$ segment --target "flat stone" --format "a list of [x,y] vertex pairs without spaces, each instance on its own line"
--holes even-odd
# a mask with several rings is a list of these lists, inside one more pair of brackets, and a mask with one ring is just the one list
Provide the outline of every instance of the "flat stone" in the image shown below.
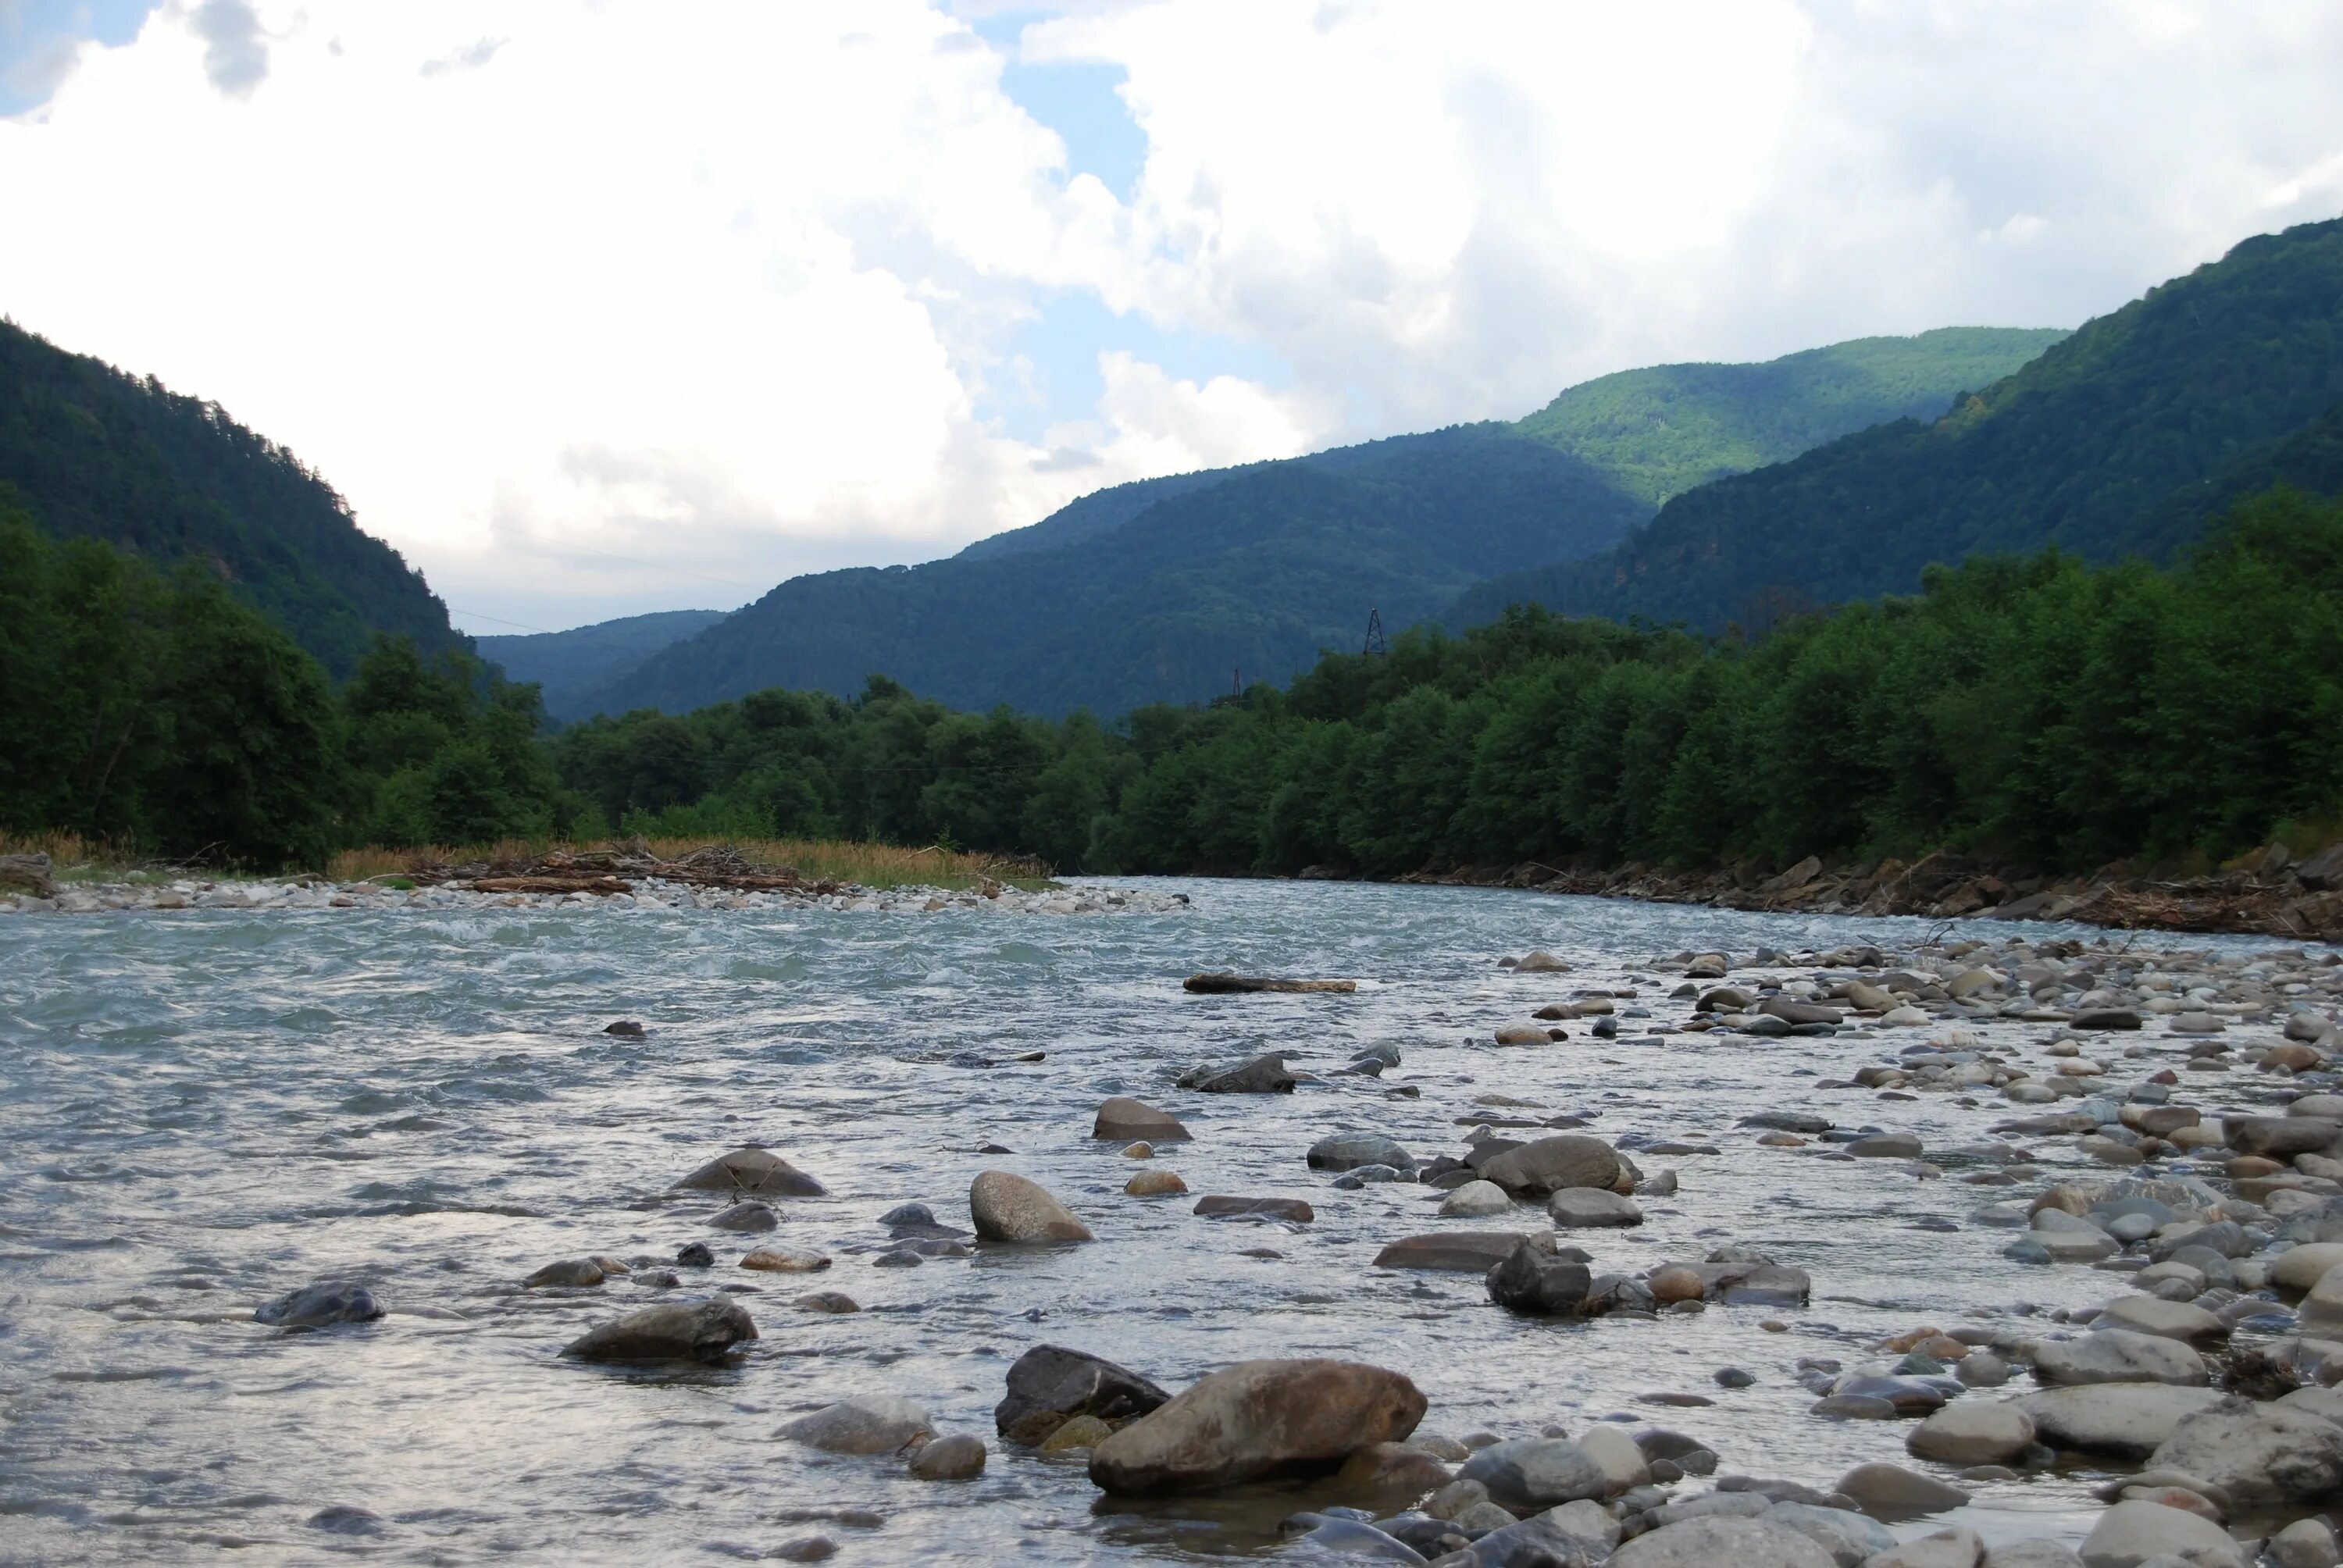
[[1219,1194],[1201,1197],[1192,1211],[1196,1215],[1211,1217],[1251,1217],[1307,1223],[1314,1221],[1314,1209],[1304,1200],[1273,1196],[1249,1196]]
[[2107,1326],[2190,1343],[2227,1339],[2229,1329],[2215,1314],[2189,1302],[2164,1301],[2152,1296],[2136,1295],[2121,1298],[2107,1306],[2097,1321]]
[[2165,1337],[2111,1328],[2094,1331],[2069,1340],[2043,1340],[2035,1346],[2035,1371],[2046,1384],[2067,1386],[2117,1382],[2148,1382],[2202,1387],[2210,1382],[2204,1358],[2186,1344]]
[[1590,1188],[1571,1188],[1554,1192],[1548,1202],[1548,1212],[1558,1229],[1619,1228],[1641,1225],[1645,1216],[1633,1199],[1614,1192]]
[[811,1272],[832,1267],[832,1260],[824,1254],[801,1249],[760,1247],[752,1250],[740,1260],[740,1267],[753,1271],[780,1272]]
[[2219,1402],[2226,1396],[2211,1389],[2149,1383],[2107,1383],[2083,1386],[2054,1388],[2021,1396],[2015,1402],[2035,1421],[2039,1440],[2055,1448],[2143,1458],[2171,1436],[2182,1419]]
[[1406,1237],[1384,1246],[1372,1262],[1373,1267],[1483,1273],[1503,1262],[1526,1238],[1525,1232],[1453,1231]]

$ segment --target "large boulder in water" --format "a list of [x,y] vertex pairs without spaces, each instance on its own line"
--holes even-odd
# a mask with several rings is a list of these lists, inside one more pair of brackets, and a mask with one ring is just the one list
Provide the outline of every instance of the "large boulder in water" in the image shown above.
[[2224,1394],[2210,1389],[2149,1383],[2106,1383],[2047,1389],[2014,1401],[2034,1421],[2040,1441],[2055,1448],[2143,1458],[2171,1436],[2182,1420],[2225,1401]]
[[1616,1190],[1624,1171],[1614,1149],[1599,1139],[1585,1134],[1565,1133],[1538,1139],[1497,1154],[1480,1164],[1478,1177],[1493,1182],[1514,1196],[1546,1197],[1558,1191],[1574,1188]]
[[1704,1517],[1669,1523],[1624,1543],[1610,1559],[1611,1568],[1837,1568],[1835,1559],[1811,1537],[1791,1527],[1759,1518]]
[[1143,1141],[1151,1143],[1189,1141],[1192,1136],[1177,1117],[1131,1097],[1115,1096],[1101,1103],[1094,1120],[1092,1137],[1126,1142]]
[[2073,1339],[2038,1341],[2034,1351],[2036,1375],[2046,1384],[2066,1386],[2124,1382],[2151,1382],[2184,1386],[2203,1386],[2210,1382],[2205,1358],[2188,1346],[2170,1339],[2115,1328],[2088,1332]]
[[325,1282],[304,1287],[255,1310],[253,1316],[256,1322],[288,1329],[312,1329],[344,1323],[369,1322],[384,1316],[384,1311],[365,1286],[344,1282]]
[[2285,1508],[2318,1503],[2343,1493],[2343,1428],[2305,1409],[2277,1405],[2259,1407],[2239,1402],[2185,1417],[2155,1450],[2149,1463],[2156,1468],[2179,1470],[2225,1490],[2233,1504],[2240,1509]]
[[1088,1471],[1093,1483],[1110,1493],[1138,1493],[1209,1489],[1284,1473],[1316,1473],[1337,1468],[1353,1452],[1373,1443],[1401,1441],[1412,1433],[1426,1411],[1426,1399],[1410,1380],[1398,1373],[1358,1362],[1312,1359],[1249,1361],[1208,1376],[1165,1404],[1102,1440],[1091,1452]]
[[1504,1260],[1488,1271],[1484,1282],[1492,1302],[1511,1311],[1532,1315],[1560,1316],[1584,1316],[1593,1277],[1587,1263],[1565,1260],[1534,1246],[1524,1238]]
[[759,1337],[751,1318],[737,1300],[727,1296],[695,1302],[666,1303],[639,1311],[595,1328],[563,1349],[562,1356],[597,1362],[691,1361],[710,1363],[721,1361],[737,1344]]
[[1206,1092],[1225,1093],[1292,1093],[1297,1080],[1284,1066],[1282,1055],[1272,1052],[1240,1066],[1224,1070],[1206,1066],[1192,1070],[1178,1080],[1179,1086]]
[[1101,1357],[1061,1346],[1039,1345],[1026,1351],[1006,1373],[1006,1396],[994,1410],[997,1432],[1011,1442],[1037,1445],[1072,1416],[1089,1415],[1111,1423],[1146,1415],[1169,1402],[1169,1393],[1144,1377]]
[[764,1148],[744,1147],[723,1155],[698,1168],[677,1183],[679,1189],[737,1193],[761,1197],[775,1196],[810,1197],[827,1195],[823,1184]]
[[987,1241],[1023,1244],[1090,1241],[1095,1239],[1088,1228],[1043,1188],[1025,1178],[1006,1171],[990,1171],[980,1173],[971,1184],[970,1198],[971,1217],[977,1234]]

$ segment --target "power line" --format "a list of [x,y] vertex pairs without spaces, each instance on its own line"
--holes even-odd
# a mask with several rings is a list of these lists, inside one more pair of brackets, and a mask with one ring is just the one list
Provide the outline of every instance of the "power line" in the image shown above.
[[468,611],[458,607],[448,606],[451,613],[472,619],[483,619],[525,631],[548,635],[558,635],[548,628],[538,628],[478,612]]

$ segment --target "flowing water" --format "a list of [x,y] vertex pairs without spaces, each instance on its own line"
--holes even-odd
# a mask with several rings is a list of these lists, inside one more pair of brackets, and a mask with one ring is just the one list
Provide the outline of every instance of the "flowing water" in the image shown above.
[[[1770,1107],[1916,1131],[1936,1150],[1977,1141],[2006,1108],[1812,1088],[1921,1038],[1634,1037],[1500,1050],[1489,1032],[1582,987],[1634,985],[1655,1024],[1682,1021],[1669,953],[1919,941],[1922,921],[1762,915],[1480,890],[1294,883],[1150,882],[1191,894],[1192,909],[1158,917],[547,909],[21,916],[0,926],[0,1560],[50,1563],[147,1561],[709,1561],[826,1533],[845,1563],[1170,1561],[1274,1550],[1276,1517],[1322,1498],[1307,1485],[1143,1506],[1101,1501],[1080,1466],[1000,1447],[973,1483],[918,1483],[895,1460],[822,1455],[774,1437],[793,1415],[850,1394],[884,1392],[921,1402],[939,1430],[984,1435],[1009,1362],[1034,1342],[1065,1342],[1120,1360],[1171,1387],[1249,1356],[1342,1355],[1403,1370],[1430,1396],[1426,1431],[1524,1435],[1624,1412],[1708,1439],[1730,1470],[1823,1485],[1863,1459],[1902,1459],[1901,1424],[1815,1420],[1792,1372],[1802,1355],[1861,1361],[1876,1337],[1980,1309],[2087,1304],[2112,1293],[2108,1275],[2006,1261],[2006,1235],[1966,1220],[1993,1192],[1881,1161],[1826,1162],[1815,1149],[1760,1149],[1736,1119]],[[1453,1151],[1489,1092],[1587,1116],[1600,1135],[1716,1136],[1721,1155],[1639,1161],[1683,1173],[1641,1230],[1575,1235],[1611,1270],[1750,1243],[1813,1272],[1812,1307],[1568,1323],[1510,1317],[1471,1275],[1374,1271],[1375,1251],[1403,1234],[1500,1223],[1436,1219],[1437,1191],[1414,1184],[1338,1191],[1302,1157],[1328,1131],[1387,1131],[1422,1157]],[[518,1288],[540,1263],[596,1253],[664,1259],[697,1239],[719,1254],[683,1291],[739,1288],[763,1336],[723,1369],[604,1369],[555,1358],[578,1332],[659,1294],[621,1281],[570,1292]],[[1095,1244],[873,1268],[883,1211],[912,1200],[964,1226],[969,1180],[990,1166],[1033,1176],[1089,1221]],[[1135,1164],[1089,1134],[1097,1101],[1119,1092],[1173,1109],[1196,1134],[1160,1158],[1196,1191],[1307,1197],[1314,1225],[1216,1221],[1121,1191]],[[718,1200],[670,1187],[702,1161],[749,1141],[769,1143],[830,1186],[761,1239],[709,1230]],[[1324,1070],[1372,1040],[1400,1047],[1399,1069],[1274,1096],[1202,1096],[1170,1088],[1179,1070],[1273,1049]],[[2080,1533],[2087,1474],[1991,1484],[1962,1520],[1993,1536]],[[316,1279],[365,1281],[391,1312],[377,1323],[291,1335],[252,1322],[253,1306]],[[1353,995],[1186,997],[1178,980],[1201,968],[1359,978]],[[732,1265],[757,1241],[820,1248],[837,1262],[820,1275],[760,1275]],[[1501,972],[1495,959],[1538,946],[1573,961],[1570,976]],[[863,1311],[825,1317],[789,1305],[813,1289],[845,1291]],[[1994,1023],[1989,1044],[2040,1040],[2044,1027]],[[1704,1393],[1708,1407],[1654,1406],[1651,1392]],[[641,1040],[600,1032],[621,1016],[649,1025]],[[1711,1382],[1728,1364],[1757,1378],[1737,1392]],[[1039,1064],[950,1065],[1040,1050]]]

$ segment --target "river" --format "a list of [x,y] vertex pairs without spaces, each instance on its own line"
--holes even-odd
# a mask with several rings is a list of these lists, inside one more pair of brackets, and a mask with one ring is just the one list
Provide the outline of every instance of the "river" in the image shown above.
[[[1910,944],[1941,925],[1909,920],[1764,915],[1487,890],[1281,882],[1150,881],[1192,898],[1182,913],[1091,916],[623,910],[195,911],[0,919],[0,1558],[19,1563],[364,1558],[397,1563],[711,1561],[827,1534],[843,1563],[1168,1561],[1272,1550],[1274,1519],[1310,1500],[1306,1486],[1212,1502],[1103,1503],[1081,1468],[1001,1447],[990,1421],[1010,1362],[1044,1341],[1104,1353],[1173,1388],[1248,1356],[1342,1355],[1405,1372],[1431,1399],[1425,1432],[1524,1435],[1624,1412],[1711,1440],[1726,1470],[1827,1484],[1855,1462],[1903,1458],[1901,1423],[1818,1420],[1793,1372],[1800,1356],[1863,1361],[1878,1336],[1994,1308],[2081,1306],[2109,1295],[2107,1275],[2006,1261],[2008,1234],[1968,1221],[1997,1191],[1755,1143],[1738,1118],[1768,1108],[1916,1131],[1935,1151],[1978,1141],[2008,1107],[1814,1089],[1918,1039],[1642,1035],[1499,1049],[1490,1031],[1581,987],[1634,988],[1653,1023],[1681,1022],[1677,950]],[[1432,1189],[1394,1183],[1342,1191],[1302,1158],[1313,1139],[1343,1128],[1390,1133],[1422,1158],[1455,1151],[1486,1093],[1586,1116],[1601,1136],[1715,1137],[1721,1154],[1638,1161],[1683,1176],[1641,1229],[1578,1237],[1607,1269],[1753,1244],[1814,1274],[1812,1306],[1574,1323],[1519,1319],[1491,1306],[1476,1276],[1371,1269],[1383,1241],[1443,1226]],[[566,1341],[656,1293],[618,1281],[590,1292],[521,1292],[539,1263],[595,1253],[657,1260],[696,1240],[719,1254],[685,1289],[737,1284],[763,1336],[725,1369],[612,1371],[555,1359]],[[912,1200],[964,1226],[968,1181],[987,1167],[1031,1175],[1086,1218],[1095,1244],[872,1268],[882,1211]],[[891,1459],[830,1457],[774,1437],[796,1413],[864,1392],[903,1395],[995,1448],[980,1480],[921,1483]],[[1088,1134],[1098,1101],[1125,1092],[1175,1111],[1197,1135],[1160,1157],[1197,1192],[1300,1195],[1317,1208],[1310,1226],[1218,1221],[1121,1194],[1133,1163]],[[709,1231],[713,1200],[669,1188],[705,1159],[763,1141],[830,1186],[761,1239]],[[1277,1049],[1322,1071],[1378,1040],[1403,1053],[1398,1069],[1275,1096],[1202,1096],[1169,1086],[1181,1069]],[[2080,1471],[1988,1485],[1961,1521],[1986,1533],[2079,1536],[2095,1513]],[[391,1313],[372,1325],[292,1335],[251,1322],[256,1304],[328,1277],[367,1282]],[[1186,997],[1179,980],[1200,968],[1359,979],[1357,995]],[[818,1248],[837,1261],[820,1275],[754,1275],[731,1265],[757,1240]],[[1572,975],[1513,975],[1495,960],[1538,946],[1571,960]],[[815,1288],[848,1292],[864,1310],[827,1317],[789,1304]],[[1988,1044],[2046,1039],[2041,1025],[1983,1025]],[[1697,1409],[1640,1402],[1655,1391],[1712,1397]],[[1726,1365],[1756,1380],[1731,1392],[1711,1381]],[[2029,926],[2032,940],[2101,932]]]

